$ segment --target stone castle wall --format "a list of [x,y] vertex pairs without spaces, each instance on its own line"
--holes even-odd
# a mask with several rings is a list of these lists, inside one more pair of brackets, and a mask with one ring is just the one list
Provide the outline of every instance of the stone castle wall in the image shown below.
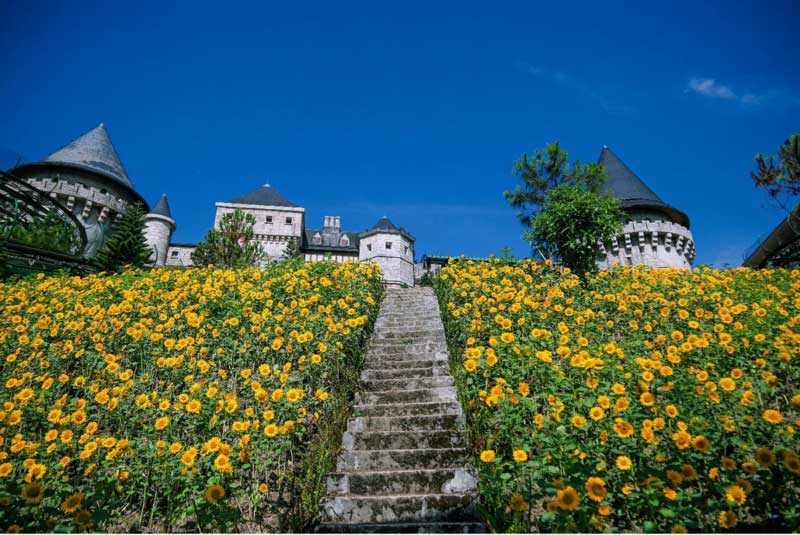
[[601,269],[610,269],[614,264],[625,265],[638,265],[643,264],[658,268],[690,268],[695,256],[695,246],[690,230],[679,224],[661,219],[655,219],[644,214],[630,216],[623,229],[623,233],[608,244],[599,244],[600,259],[597,266]]
[[156,214],[148,214],[146,217],[145,230],[145,238],[147,242],[154,250],[154,266],[159,267],[164,266],[166,263],[171,235],[175,228],[175,222],[170,218]]
[[[414,254],[413,243],[401,235],[392,233],[376,233],[361,238],[360,243],[359,259],[375,261],[382,268],[384,281],[389,284],[405,284],[409,286],[414,286]],[[392,244],[388,249],[387,244]]]
[[176,266],[189,267],[193,265],[191,258],[191,254],[195,247],[191,245],[170,244],[167,253],[165,265],[170,266]]
[[110,180],[103,180],[89,173],[85,173],[77,169],[68,172],[56,171],[44,167],[32,176],[23,178],[32,186],[43,191],[69,209],[84,226],[88,242],[85,254],[89,257],[94,256],[102,243],[109,238],[115,225],[127,209],[128,205],[136,199],[122,186],[118,186]]
[[217,227],[221,219],[225,214],[234,212],[237,208],[242,210],[245,214],[251,214],[255,219],[254,232],[263,249],[268,256],[270,260],[281,259],[285,257],[285,250],[291,240],[301,240],[305,209],[297,207],[267,207],[256,205],[245,205],[226,203],[216,203],[216,212],[214,226]]

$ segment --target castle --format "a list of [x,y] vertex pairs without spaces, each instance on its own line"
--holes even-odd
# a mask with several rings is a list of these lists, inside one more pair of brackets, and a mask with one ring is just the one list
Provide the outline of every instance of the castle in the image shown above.
[[[154,265],[159,266],[192,266],[191,254],[196,244],[171,242],[176,226],[166,195],[162,196],[152,208],[135,189],[111,141],[105,126],[101,124],[40,161],[19,165],[9,172],[60,202],[81,221],[87,236],[86,256],[92,257],[112,232],[115,225],[131,203],[139,202],[150,211],[146,217],[146,239],[154,251]],[[304,208],[291,202],[269,185],[265,185],[228,201],[216,203],[215,227],[224,215],[238,209],[255,217],[254,232],[270,262],[285,258],[288,245],[293,242],[306,261],[311,262],[328,258],[341,262],[371,260],[382,267],[386,284],[413,286],[415,278],[414,237],[384,216],[372,227],[362,232],[343,231],[339,216],[325,216],[321,229],[307,228]],[[608,148],[603,147],[599,160],[607,172],[606,192],[620,199],[625,215],[623,233],[608,244],[598,244],[598,266],[605,270],[615,264],[630,265],[646,264],[655,267],[690,267],[696,253],[687,215],[664,202]],[[419,279],[421,267],[418,263],[415,273]]]
[[[191,253],[196,245],[170,241],[177,226],[165,194],[152,208],[135,189],[103,124],[97,126],[39,162],[19,165],[9,172],[59,201],[79,219],[87,233],[86,257],[94,256],[99,248],[113,231],[115,225],[131,203],[139,202],[147,209],[145,238],[154,251],[154,265],[159,266],[192,266]],[[386,284],[413,286],[414,282],[414,237],[404,229],[396,226],[386,217],[380,218],[374,226],[364,232],[342,231],[340,216],[325,216],[322,229],[306,228],[305,209],[291,202],[267,184],[261,187],[231,200],[216,203],[215,227],[225,214],[239,209],[255,218],[254,231],[269,261],[283,260],[289,242],[295,242],[306,261],[317,261],[329,258],[340,262],[370,260],[381,266]]]

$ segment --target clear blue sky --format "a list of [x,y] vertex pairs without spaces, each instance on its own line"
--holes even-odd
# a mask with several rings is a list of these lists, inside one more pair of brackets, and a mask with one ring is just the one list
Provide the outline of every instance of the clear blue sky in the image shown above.
[[346,230],[363,230],[385,214],[417,237],[416,253],[485,255],[509,246],[523,256],[522,228],[501,194],[516,184],[511,165],[523,153],[559,139],[572,158],[594,162],[606,143],[666,201],[689,214],[698,252],[695,264],[740,264],[743,251],[778,222],[781,213],[771,208],[749,178],[755,152],[774,152],[787,135],[800,130],[800,69],[796,68],[798,2],[591,2],[561,6],[559,2],[287,2],[246,5],[238,2],[48,2],[0,0],[0,48],[4,75],[0,81],[0,167],[7,168],[18,154],[26,161],[36,161],[104,121],[136,188],[152,203],[166,191],[178,224],[174,241],[197,241],[213,222],[214,202],[233,198],[266,182],[306,209],[308,226],[320,226],[324,215],[339,215]]

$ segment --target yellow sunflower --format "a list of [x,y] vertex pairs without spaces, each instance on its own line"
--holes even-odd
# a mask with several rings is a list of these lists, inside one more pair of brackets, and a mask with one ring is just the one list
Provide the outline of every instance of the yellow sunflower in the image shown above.
[[205,495],[206,500],[211,503],[216,505],[225,495],[225,489],[220,485],[213,485],[207,488]]
[[572,486],[567,486],[567,487],[557,492],[556,497],[556,502],[559,507],[565,510],[571,511],[576,509],[579,505],[580,499],[579,495]]
[[607,493],[604,480],[598,477],[590,477],[587,481],[585,485],[586,490],[590,499],[597,502],[601,502]]
[[23,486],[22,494],[21,492],[22,496],[28,504],[36,504],[40,503],[44,495],[44,491],[45,489],[43,485],[38,483],[28,483]]
[[61,510],[68,514],[70,514],[78,510],[80,507],[85,496],[81,493],[75,493],[65,499],[60,506]]

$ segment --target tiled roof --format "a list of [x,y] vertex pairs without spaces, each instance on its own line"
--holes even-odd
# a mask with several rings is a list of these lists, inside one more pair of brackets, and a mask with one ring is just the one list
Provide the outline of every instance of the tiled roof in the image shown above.
[[258,188],[241,196],[225,202],[233,204],[243,204],[269,206],[298,207],[298,206],[287,199],[268,184],[266,184]]
[[171,211],[169,205],[166,194],[162,194],[161,198],[151,210],[150,213],[167,217],[172,219]]
[[65,164],[89,169],[133,189],[133,185],[125,170],[103,123],[74,140],[64,147],[49,155],[44,162]]
[[607,178],[603,188],[607,193],[620,200],[623,209],[642,208],[654,209],[665,214],[673,221],[689,228],[689,218],[685,213],[667,204],[651,189],[608,147],[604,145],[598,161],[605,169]]

